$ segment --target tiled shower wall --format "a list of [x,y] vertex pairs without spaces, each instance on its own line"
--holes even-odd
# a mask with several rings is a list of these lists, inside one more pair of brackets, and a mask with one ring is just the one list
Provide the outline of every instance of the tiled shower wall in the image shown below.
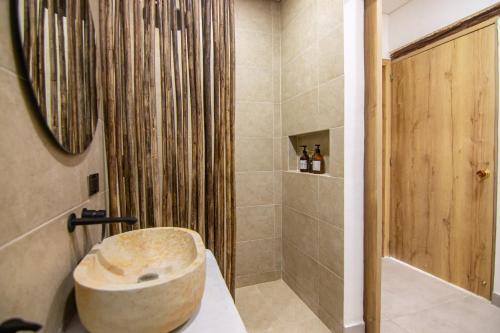
[[[63,325],[65,314],[74,314],[70,295],[73,287],[72,272],[79,261],[100,238],[100,227],[96,226],[76,229],[75,233],[69,235],[66,224],[68,215],[73,212],[79,214],[83,207],[103,209],[106,205],[104,178],[104,140],[101,120],[99,120],[94,140],[85,153],[77,156],[68,155],[54,145],[43,128],[26,93],[26,78],[21,76],[15,59],[9,13],[10,1],[0,1],[0,99],[1,103],[0,118],[0,201],[3,205],[0,214],[0,288],[2,292],[0,304],[0,322],[14,316],[42,324],[44,333],[59,332]],[[89,198],[87,192],[87,175],[99,171],[101,192]],[[95,14],[99,3],[94,0],[90,2]]]
[[236,281],[238,287],[281,278],[281,222],[282,204],[281,128],[280,91],[281,87],[280,24],[279,3],[271,0],[235,0],[236,46],[236,188],[237,223],[236,266]]
[[[343,255],[344,251],[343,232],[344,223],[343,214],[343,168],[344,93],[343,56],[343,0],[282,0],[281,5],[282,39],[282,79],[283,149],[285,168],[283,183],[283,278],[292,288],[333,332],[343,332]],[[328,174],[322,175],[304,174],[297,172],[297,150],[291,145],[290,136],[315,132],[311,137],[318,136],[317,141],[328,140]]]

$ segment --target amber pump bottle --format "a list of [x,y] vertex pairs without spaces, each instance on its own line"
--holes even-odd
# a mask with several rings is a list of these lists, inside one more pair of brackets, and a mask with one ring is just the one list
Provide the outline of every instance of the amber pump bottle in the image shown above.
[[313,173],[316,174],[321,174],[325,173],[325,164],[324,159],[320,152],[320,145],[316,144],[315,154],[314,154],[312,163],[313,165]]
[[299,164],[299,168],[300,172],[308,172],[309,158],[307,152],[307,146],[301,146],[303,149],[302,154],[300,157]]

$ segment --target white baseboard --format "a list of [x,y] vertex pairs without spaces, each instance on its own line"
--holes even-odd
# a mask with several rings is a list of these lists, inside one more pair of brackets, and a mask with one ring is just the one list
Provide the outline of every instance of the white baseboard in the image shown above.
[[360,322],[360,323],[348,325],[349,326],[344,326],[344,333],[365,333],[365,326],[364,322]]
[[491,303],[496,306],[499,307],[500,307],[500,294],[496,293],[492,293],[492,299]]

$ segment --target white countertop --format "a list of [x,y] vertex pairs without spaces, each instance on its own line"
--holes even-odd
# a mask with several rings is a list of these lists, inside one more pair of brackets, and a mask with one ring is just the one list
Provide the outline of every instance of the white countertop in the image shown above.
[[[206,250],[207,266],[207,272],[205,290],[200,307],[190,320],[173,332],[178,333],[209,333],[213,332],[222,333],[245,333],[247,332],[219,269],[214,256],[209,250]],[[78,317],[76,317],[65,332],[68,333],[89,333],[81,324]]]

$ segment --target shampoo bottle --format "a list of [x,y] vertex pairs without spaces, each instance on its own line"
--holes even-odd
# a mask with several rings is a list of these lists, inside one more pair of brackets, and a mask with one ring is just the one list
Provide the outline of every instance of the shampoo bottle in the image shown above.
[[306,150],[307,146],[301,146],[303,149],[302,154],[300,157],[299,164],[299,168],[300,172],[308,172],[309,158],[309,157]]
[[324,159],[320,152],[320,145],[316,144],[315,147],[316,145],[315,153],[312,160],[313,168],[313,173],[316,174],[321,174],[325,173],[325,166]]

